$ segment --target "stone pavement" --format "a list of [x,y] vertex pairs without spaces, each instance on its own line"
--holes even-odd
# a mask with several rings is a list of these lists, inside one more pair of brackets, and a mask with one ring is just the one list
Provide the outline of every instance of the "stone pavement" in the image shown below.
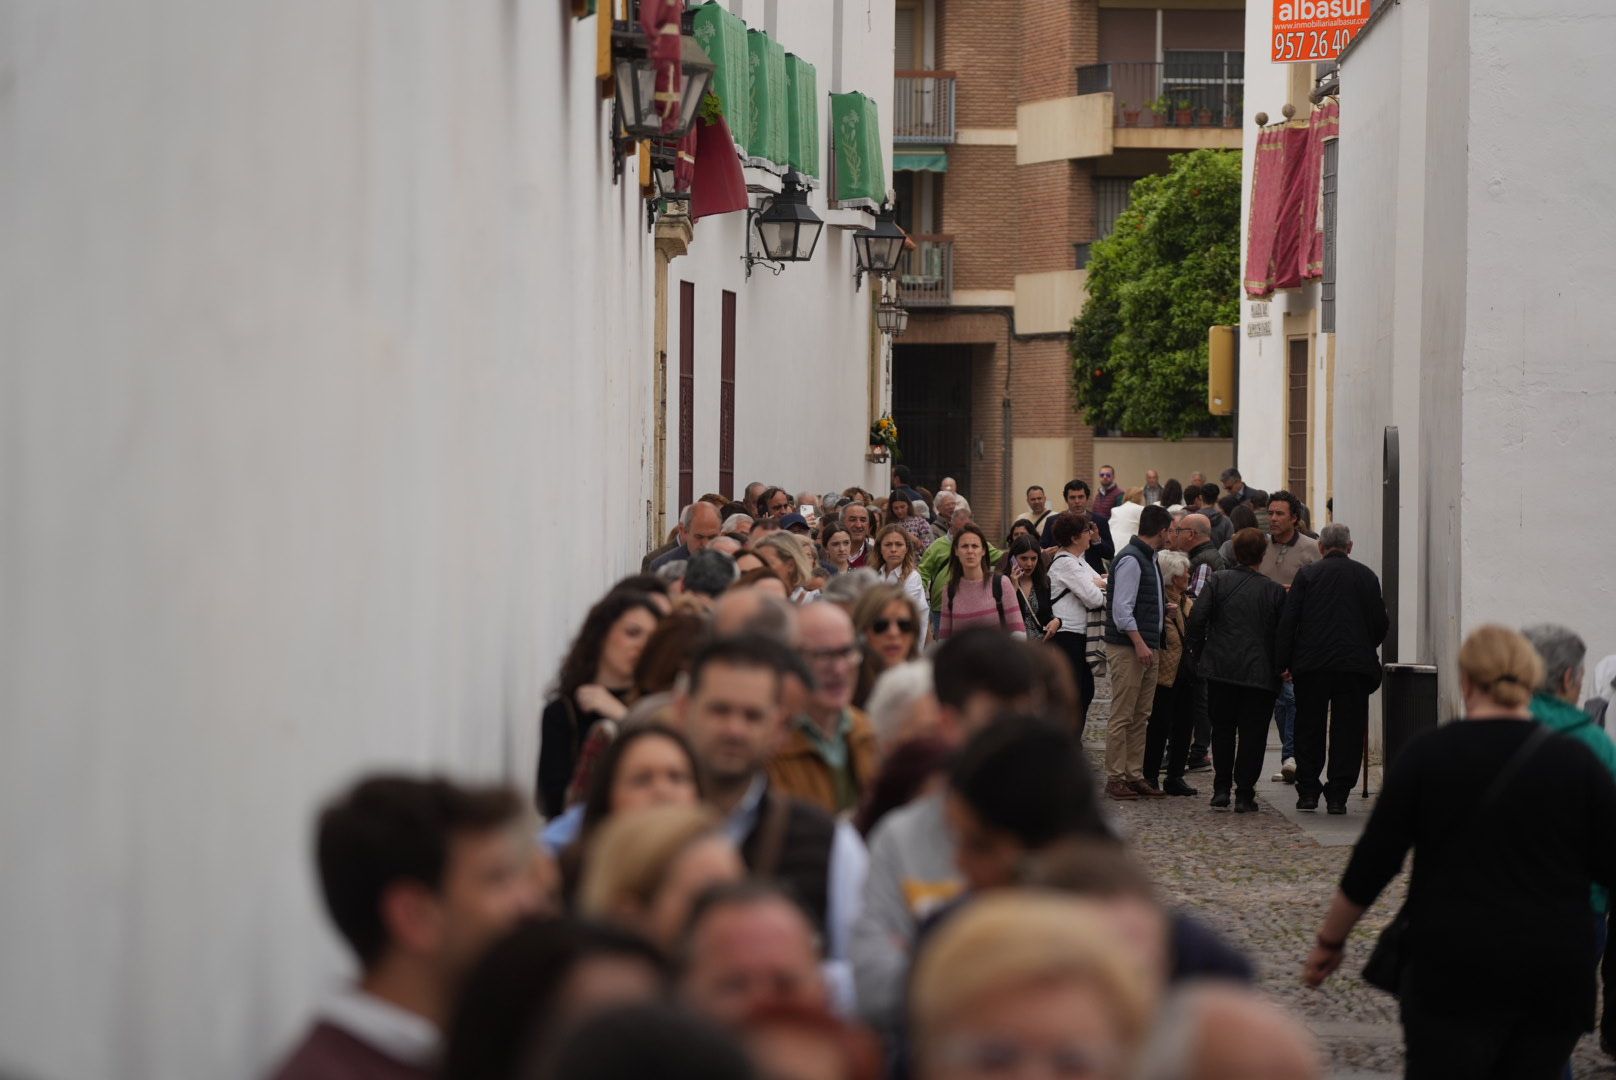
[[[1189,910],[1246,952],[1258,970],[1260,987],[1311,1027],[1328,1056],[1331,1077],[1368,1079],[1401,1077],[1402,1043],[1395,999],[1363,982],[1358,975],[1379,932],[1395,913],[1405,897],[1406,875],[1400,876],[1374,904],[1351,937],[1342,968],[1318,991],[1303,986],[1298,975],[1354,843],[1374,802],[1354,791],[1345,817],[1296,811],[1294,788],[1268,779],[1279,767],[1278,734],[1274,730],[1258,796],[1262,812],[1239,816],[1209,809],[1211,770],[1188,774],[1188,782],[1201,790],[1201,796],[1106,803],[1106,808],[1155,879],[1166,900]],[[1599,1051],[1595,1036],[1585,1036],[1573,1059],[1574,1077],[1616,1077],[1616,1064]],[[1102,679],[1084,742],[1101,770],[1109,694]]]

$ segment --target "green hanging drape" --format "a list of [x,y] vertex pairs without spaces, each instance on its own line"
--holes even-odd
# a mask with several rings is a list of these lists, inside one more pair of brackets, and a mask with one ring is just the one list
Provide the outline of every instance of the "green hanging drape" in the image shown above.
[[789,165],[805,177],[820,177],[818,114],[817,74],[814,66],[796,55],[786,53],[786,65],[789,123],[788,158]]
[[884,167],[884,150],[875,101],[860,93],[831,94],[831,137],[834,150],[832,199],[838,207],[862,207],[878,211],[886,199],[886,181]]

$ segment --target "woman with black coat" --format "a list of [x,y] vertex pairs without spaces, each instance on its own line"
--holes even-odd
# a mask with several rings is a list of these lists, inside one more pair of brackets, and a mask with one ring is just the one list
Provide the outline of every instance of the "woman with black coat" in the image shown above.
[[1276,635],[1285,600],[1285,588],[1257,571],[1268,543],[1261,531],[1250,528],[1238,531],[1230,540],[1237,567],[1214,574],[1194,605],[1187,629],[1186,647],[1197,659],[1197,673],[1207,681],[1208,710],[1211,718],[1214,773],[1211,807],[1221,810],[1229,806],[1232,781],[1235,813],[1256,812],[1254,785],[1261,773],[1269,725],[1283,675],[1276,663]]
[[1528,705],[1544,668],[1526,637],[1502,626],[1483,626],[1467,637],[1457,656],[1465,718],[1414,738],[1395,758],[1302,972],[1305,983],[1317,987],[1341,965],[1347,939],[1360,917],[1399,871],[1410,848],[1415,852],[1397,957],[1378,965],[1400,998],[1408,1078],[1547,1080],[1560,1075],[1581,1032],[1592,1029],[1595,1003],[1597,921],[1590,912],[1591,885],[1616,886],[1616,779],[1584,744],[1534,723]]

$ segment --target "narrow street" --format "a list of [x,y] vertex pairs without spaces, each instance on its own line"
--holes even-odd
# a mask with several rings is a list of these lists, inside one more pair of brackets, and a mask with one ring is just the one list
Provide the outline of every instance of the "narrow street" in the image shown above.
[[[1395,1000],[1357,977],[1377,936],[1404,900],[1406,874],[1377,901],[1353,935],[1342,970],[1317,991],[1302,986],[1298,974],[1337,880],[1373,803],[1355,792],[1344,818],[1294,810],[1294,788],[1269,779],[1280,767],[1278,734],[1271,731],[1268,758],[1258,790],[1262,813],[1238,816],[1208,809],[1212,772],[1195,772],[1186,777],[1202,796],[1105,804],[1162,891],[1164,900],[1194,913],[1247,953],[1259,972],[1259,985],[1309,1025],[1328,1055],[1329,1075],[1337,1080],[1392,1080],[1402,1075],[1402,1034]],[[1598,1049],[1597,1037],[1590,1034],[1581,1041],[1573,1062],[1575,1077],[1616,1077],[1616,1065]],[[1102,766],[1109,690],[1102,679],[1084,741],[1098,768]]]

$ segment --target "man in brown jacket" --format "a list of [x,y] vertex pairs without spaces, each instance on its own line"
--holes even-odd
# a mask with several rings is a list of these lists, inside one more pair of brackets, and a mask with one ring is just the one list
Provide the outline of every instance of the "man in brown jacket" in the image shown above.
[[806,713],[790,718],[782,744],[767,768],[774,789],[816,805],[833,815],[856,809],[867,785],[873,781],[878,764],[877,740],[866,716],[851,705],[862,655],[852,621],[840,606],[826,602],[814,602],[801,609],[798,621],[798,650],[814,677]]

